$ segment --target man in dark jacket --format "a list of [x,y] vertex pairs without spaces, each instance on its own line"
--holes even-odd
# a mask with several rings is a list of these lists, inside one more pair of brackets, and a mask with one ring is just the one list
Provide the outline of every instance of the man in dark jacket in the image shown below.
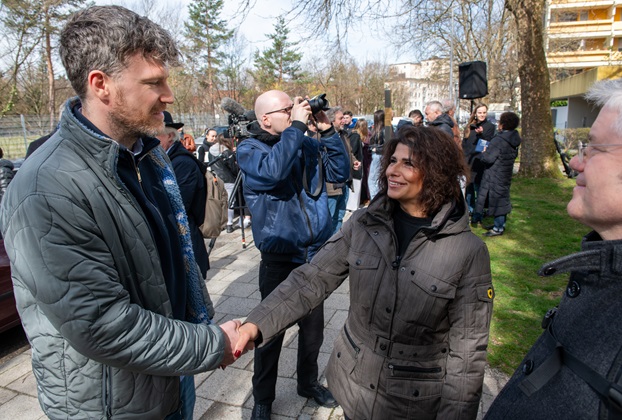
[[[264,93],[257,98],[255,105],[257,121],[249,130],[252,136],[239,145],[237,151],[238,164],[243,174],[244,196],[253,219],[252,229],[255,243],[261,254],[259,285],[262,299],[266,298],[294,269],[309,261],[332,233],[332,223],[329,215],[325,182],[344,183],[349,179],[350,159],[339,136],[324,113],[320,112],[314,117],[320,133],[320,140],[305,136],[311,112],[308,102],[297,96],[293,102],[285,92],[273,90]],[[317,382],[319,370],[317,360],[323,339],[324,318],[322,304],[300,322],[297,368],[298,394],[305,397],[313,397],[318,404],[333,407],[337,404],[330,392]],[[283,339],[283,335],[260,349],[255,350],[253,385],[254,406],[251,419],[270,419],[272,402],[274,401],[279,359]]]
[[504,233],[507,214],[511,212],[510,189],[515,159],[518,155],[518,149],[522,139],[516,130],[520,121],[518,115],[512,112],[505,112],[500,117],[498,125],[499,131],[484,150],[475,157],[485,165],[476,204],[472,219],[475,224],[481,222],[484,209],[488,207],[488,214],[494,216],[494,226],[483,235],[490,237],[499,236]]
[[205,217],[205,206],[207,193],[205,179],[205,172],[206,168],[202,167],[193,154],[183,146],[179,130],[184,124],[174,122],[170,113],[164,110],[164,119],[165,127],[163,132],[157,136],[163,148],[167,152],[172,164],[184,207],[186,211],[195,259],[200,269],[203,279],[205,279],[209,268],[209,259],[203,236],[199,228]]
[[32,362],[40,404],[48,418],[93,418],[156,419],[191,417],[195,395],[192,375],[233,362],[230,341],[237,340],[237,323],[231,321],[221,327],[211,324],[213,309],[194,257],[181,197],[169,162],[154,135],[163,130],[163,112],[174,97],[167,83],[168,65],[176,63],[179,52],[170,34],[149,20],[121,6],[93,6],[73,14],[60,34],[60,55],[68,77],[78,96],[66,102],[59,130],[25,161],[3,197],[0,222],[10,262],[17,306],[32,348]]
[[443,112],[443,106],[441,102],[437,101],[431,101],[426,104],[424,111],[428,126],[437,128],[448,134],[453,138],[453,128],[454,124],[452,119],[450,116]]
[[618,419],[622,416],[622,292],[622,129],[619,122],[622,118],[622,79],[600,81],[588,91],[587,99],[602,108],[590,131],[590,144],[579,144],[579,152],[569,163],[578,173],[572,197],[567,207],[568,215],[594,230],[583,238],[582,251],[545,264],[538,274],[545,276],[570,272],[569,281],[559,306],[548,311],[541,325],[545,330],[487,412],[487,420],[550,419]]

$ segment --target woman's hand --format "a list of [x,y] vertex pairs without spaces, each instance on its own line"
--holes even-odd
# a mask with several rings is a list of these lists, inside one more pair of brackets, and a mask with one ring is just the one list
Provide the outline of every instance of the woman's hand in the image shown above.
[[251,323],[244,323],[238,330],[239,335],[238,340],[234,348],[233,354],[236,359],[240,357],[241,355],[254,348],[254,342],[259,336],[259,329],[255,324]]

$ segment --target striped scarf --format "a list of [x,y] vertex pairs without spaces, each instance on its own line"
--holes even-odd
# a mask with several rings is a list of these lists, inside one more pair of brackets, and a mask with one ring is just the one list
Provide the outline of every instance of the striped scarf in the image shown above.
[[197,324],[200,323],[211,324],[204,298],[203,290],[200,282],[204,281],[201,276],[195,258],[190,233],[187,216],[176,179],[171,166],[164,157],[164,151],[158,147],[153,150],[150,154],[154,161],[159,176],[166,190],[169,201],[174,212],[178,232],[182,247],[184,267],[185,269],[187,286],[186,305],[186,321]]

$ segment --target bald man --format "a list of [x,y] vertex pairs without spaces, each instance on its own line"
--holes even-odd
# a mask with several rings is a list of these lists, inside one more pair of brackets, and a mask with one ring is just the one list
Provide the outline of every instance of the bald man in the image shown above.
[[[249,129],[252,137],[242,142],[237,149],[238,162],[243,174],[245,199],[253,219],[252,231],[255,243],[261,254],[259,285],[262,299],[266,298],[294,269],[309,261],[332,233],[332,224],[328,209],[325,182],[342,183],[348,180],[350,163],[348,155],[339,136],[323,111],[313,116],[308,102],[299,97],[292,99],[284,92],[273,90],[264,93],[257,98],[254,108],[258,119]],[[319,384],[317,359],[323,339],[324,317],[322,305],[300,321],[297,367],[298,395],[313,399],[322,406],[334,408],[337,404],[329,390]],[[255,350],[253,385],[254,406],[251,419],[270,419],[278,371],[278,362],[283,340],[282,336]],[[310,118],[314,121],[320,134],[319,140],[304,135]]]

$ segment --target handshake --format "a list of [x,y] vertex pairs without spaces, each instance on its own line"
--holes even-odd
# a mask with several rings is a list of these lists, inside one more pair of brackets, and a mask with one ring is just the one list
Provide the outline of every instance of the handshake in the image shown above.
[[259,337],[259,330],[256,325],[249,323],[242,325],[241,320],[232,320],[220,325],[225,337],[225,341],[224,356],[220,366],[223,369],[233,363],[244,354],[248,351],[254,349],[254,341]]

